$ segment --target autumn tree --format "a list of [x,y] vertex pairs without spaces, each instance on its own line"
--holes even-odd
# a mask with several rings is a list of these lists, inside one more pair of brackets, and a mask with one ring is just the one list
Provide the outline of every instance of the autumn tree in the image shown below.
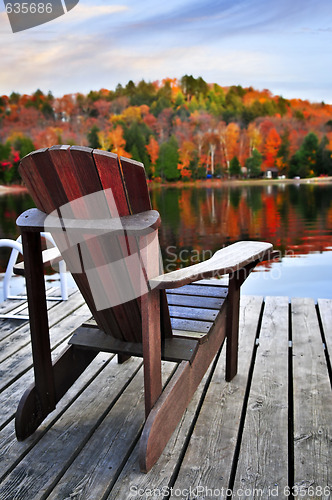
[[290,147],[289,130],[285,130],[282,135],[281,137],[281,141],[280,145],[275,162],[278,169],[279,173],[283,174],[287,174],[288,172],[290,156]]
[[9,136],[7,141],[14,150],[18,152],[21,159],[35,149],[35,146],[31,139],[26,135],[22,133],[17,133],[15,132]]
[[87,135],[88,142],[90,147],[94,149],[98,149],[102,147],[101,146],[98,136],[98,134],[100,131],[99,127],[96,125],[94,125],[89,131]]
[[125,150],[126,142],[123,136],[123,130],[121,126],[117,125],[113,130],[109,131],[108,136],[109,141],[110,145],[110,150],[115,153],[119,156],[122,156],[131,157],[129,153]]
[[150,161],[147,153],[146,146],[147,143],[151,134],[151,129],[149,129],[145,123],[141,121],[135,121],[131,123],[130,128],[124,127],[124,134],[123,134],[126,144],[126,149],[130,154],[132,158],[143,163],[148,171],[149,169]]
[[157,169],[156,173],[163,179],[170,181],[178,180],[180,176],[180,171],[178,170],[179,156],[178,143],[175,136],[171,136],[169,140],[161,144],[159,152],[159,156],[157,162]]
[[290,167],[289,176],[295,176],[306,177],[310,175],[313,175],[316,169],[317,161],[317,156],[319,144],[318,138],[316,134],[311,131],[305,138],[301,147],[293,156],[291,160]]
[[225,123],[221,123],[219,127],[219,137],[225,163],[226,169],[229,172],[230,163],[231,159],[238,154],[238,145],[240,130],[239,125],[235,123],[231,122],[226,127]]
[[151,178],[153,179],[155,176],[156,166],[159,154],[159,145],[155,138],[151,134],[150,136],[149,143],[145,146],[148,154],[150,158],[150,166]]
[[262,161],[263,157],[262,156],[257,149],[254,149],[251,156],[246,159],[245,165],[247,169],[247,174],[249,178],[259,177],[261,173],[261,169]]
[[317,153],[316,166],[315,171],[316,175],[332,175],[332,151],[330,148],[330,143],[327,136],[325,134],[319,145]]
[[279,149],[281,144],[281,140],[280,136],[274,127],[269,130],[264,146],[264,169],[267,170],[270,168],[276,167],[276,161]]
[[62,144],[62,139],[63,129],[58,127],[47,127],[35,135],[34,139],[34,143],[37,148],[50,147],[58,144]]
[[180,149],[179,152],[179,159],[178,168],[180,172],[182,180],[183,179],[188,179],[192,177],[192,173],[190,169],[190,165],[192,158],[193,153],[195,149],[195,146],[193,142],[188,140],[185,140],[182,144]]
[[239,177],[241,174],[241,165],[237,156],[234,156],[230,162],[230,165],[229,172],[231,176]]

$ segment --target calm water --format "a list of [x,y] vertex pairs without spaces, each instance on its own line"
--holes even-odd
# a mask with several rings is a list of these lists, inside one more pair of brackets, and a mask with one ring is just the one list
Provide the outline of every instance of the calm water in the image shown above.
[[[151,191],[152,205],[161,213],[162,223],[160,237],[165,268],[169,271],[209,257],[213,252],[226,245],[241,240],[259,240],[271,242],[280,253],[280,261],[267,265],[259,265],[256,272],[252,273],[243,286],[243,292],[249,294],[299,296],[318,298],[332,298],[332,184],[290,184],[268,185],[215,188],[156,188]],[[16,238],[19,234],[15,222],[17,215],[34,205],[29,196],[21,195],[4,195],[0,197],[0,238]],[[0,260],[1,272],[5,268],[9,253],[1,248]]]

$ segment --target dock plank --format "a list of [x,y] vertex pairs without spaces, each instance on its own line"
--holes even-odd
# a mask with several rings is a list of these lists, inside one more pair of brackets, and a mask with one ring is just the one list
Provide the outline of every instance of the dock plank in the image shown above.
[[[15,380],[32,366],[32,354],[31,349],[29,329],[28,325],[24,325],[23,328],[26,335],[26,339],[22,348],[18,350],[8,358],[3,361],[0,365],[0,392],[10,385]],[[67,317],[72,315],[73,311],[81,306],[84,302],[82,296],[78,293],[71,298],[73,299],[69,302],[63,303],[59,307],[55,307],[50,310],[49,316],[50,334],[52,349],[64,340],[70,333],[61,327],[61,321]]]
[[330,361],[331,363],[332,355],[332,299],[318,299],[318,306],[324,334],[326,346]]
[[191,435],[193,422],[199,409],[200,402],[209,379],[210,373],[214,366],[214,361],[205,374],[183,416],[161,456],[152,469],[146,474],[141,473],[138,468],[139,444],[137,444],[121,473],[109,495],[108,500],[116,499],[123,500],[127,500],[137,498],[137,492],[145,492],[147,496],[151,488],[155,489],[157,498],[158,493],[167,492],[170,487],[172,478],[181,461],[183,450]]
[[[19,401],[27,387],[34,381],[31,356],[31,352],[29,352],[30,360],[30,367],[27,372],[21,373],[20,371],[17,377],[14,368],[12,374],[12,383],[0,393],[0,429],[10,420],[14,417]],[[85,303],[84,305],[76,309],[62,321],[56,325],[51,329],[51,333],[53,340],[53,347],[52,356],[54,360],[67,346],[67,339],[77,327],[79,327],[82,321],[90,316],[90,312]],[[26,349],[24,349],[23,355],[25,358],[25,353]]]
[[[43,498],[51,491],[116,402],[128,381],[133,379],[143,361],[133,358],[119,367],[114,358],[109,364],[106,370],[102,371],[44,435],[6,478],[0,486],[0,499],[5,500],[15,498],[31,498],[35,500]],[[38,468],[31,467],[31,464],[38,464]]]
[[[28,330],[18,350],[12,352],[0,366],[11,371],[0,374],[7,379],[0,392],[0,498],[24,500],[58,499],[103,500],[143,498],[174,498],[193,499],[224,498],[221,492],[232,489],[234,498],[273,498],[284,498],[282,489],[292,480],[301,498],[329,499],[331,495],[332,434],[331,429],[332,399],[329,357],[332,351],[332,300],[319,298],[317,306],[311,299],[291,299],[291,307],[286,298],[243,297],[241,298],[240,321],[239,373],[231,383],[224,382],[225,366],[224,347],[203,380],[159,460],[148,474],[140,473],[138,462],[138,441],[144,420],[142,360],[132,358],[120,366],[113,354],[99,353],[34,434],[23,442],[17,442],[14,431],[14,417],[18,402],[25,389],[34,380]],[[87,306],[73,295],[68,301],[56,305],[58,312],[51,329],[52,358],[62,351],[74,329],[91,316]],[[220,297],[204,298],[199,295],[204,291],[196,288],[197,295],[182,296],[193,305],[202,298],[208,308],[196,307],[192,318],[184,307],[170,306],[177,318],[212,321]],[[0,338],[13,338],[22,327],[17,320],[0,320]],[[175,364],[165,363],[164,382]],[[8,301],[1,309],[16,308],[17,301]],[[176,302],[179,295],[173,293],[170,298]],[[293,345],[288,345],[289,334],[293,339]],[[259,345],[255,344],[256,332],[259,336]],[[26,307],[26,303],[20,301],[20,307]],[[291,386],[288,392],[287,375]],[[321,328],[326,346],[322,342]],[[207,286],[214,286],[209,279]]]
[[[140,369],[121,395],[101,424],[96,430],[89,441],[69,467],[48,498],[50,500],[57,500],[61,498],[72,498],[76,496],[87,499],[104,498],[112,487],[123,466],[139,438],[145,419],[143,369]],[[168,381],[176,366],[175,363],[163,362],[163,385]],[[138,462],[134,465],[138,467]]]
[[[0,340],[0,364],[23,347],[31,342],[29,333],[30,331],[29,323],[26,319],[22,325],[22,320],[15,319],[13,320],[8,320],[10,325],[13,324],[11,332],[4,339]],[[62,318],[66,311],[71,312],[73,308],[73,302],[67,302],[63,304],[59,301],[55,301],[47,300],[47,305],[50,321],[50,325],[54,324],[54,322],[59,314],[58,311],[60,307]],[[77,291],[72,290],[71,295],[75,294],[79,297]],[[80,304],[84,303],[82,297],[79,302]]]
[[[294,483],[304,495],[310,496],[309,486],[313,488],[331,486],[332,442],[332,425],[331,421],[332,409],[332,397],[323,345],[317,316],[314,301],[308,298],[302,299],[292,299],[293,369],[294,415]],[[330,495],[324,495],[319,498],[330,498]]]
[[259,335],[259,340],[248,402],[234,489],[235,492],[244,489],[250,492],[245,498],[256,498],[257,492],[262,492],[261,498],[269,498],[270,492],[277,489],[281,493],[288,484],[288,355],[289,345],[288,318],[289,302],[287,297],[267,297]]
[[[23,442],[18,442],[15,435],[14,424],[13,418],[1,431],[0,436],[0,461],[2,465],[0,477],[1,482],[22,459],[35,445],[60,417],[73,403],[79,395],[107,365],[114,357],[114,355],[101,353],[93,360],[89,367],[67,392],[57,405],[55,410],[47,416],[36,432]],[[30,384],[33,380],[33,374],[30,373]]]
[[225,352],[221,356],[210,384],[186,453],[177,478],[174,485],[174,490],[186,490],[190,485],[194,491],[196,488],[227,489],[230,481],[232,466],[239,430],[244,396],[246,389],[248,376],[263,299],[259,297],[245,297],[241,299],[240,312],[240,328],[239,371],[236,377],[230,383],[225,382]]

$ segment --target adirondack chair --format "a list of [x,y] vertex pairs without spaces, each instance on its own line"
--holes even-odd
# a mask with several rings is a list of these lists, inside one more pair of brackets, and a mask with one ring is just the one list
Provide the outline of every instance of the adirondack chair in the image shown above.
[[[24,394],[19,404],[16,416],[16,436],[21,441],[33,433],[65,393],[100,351],[117,353],[120,363],[132,356],[142,356],[144,361],[144,386],[146,419],[140,442],[140,466],[142,471],[148,471],[158,459],[179,421],[209,365],[227,337],[226,356],[226,379],[230,381],[237,371],[238,330],[240,286],[257,263],[272,258],[272,245],[264,242],[238,242],[216,252],[212,258],[199,264],[164,274],[160,263],[158,241],[159,214],[151,208],[144,167],[141,163],[108,152],[73,146],[54,146],[31,153],[21,161],[20,173],[37,207],[22,214],[17,221],[22,233],[35,378],[35,382]],[[89,322],[77,329],[64,352],[52,364],[42,265],[40,232],[46,230],[51,233],[90,309],[95,323]],[[124,261],[120,277],[125,275],[134,292],[121,298],[119,286],[109,269],[115,262],[120,265]],[[178,361],[178,368],[163,391],[161,378],[161,360]],[[229,274],[228,287],[208,286],[207,278]],[[127,269],[126,258],[135,256],[139,268]],[[89,274],[92,269],[102,303],[96,297]],[[140,287],[135,286],[135,279],[139,279]]]

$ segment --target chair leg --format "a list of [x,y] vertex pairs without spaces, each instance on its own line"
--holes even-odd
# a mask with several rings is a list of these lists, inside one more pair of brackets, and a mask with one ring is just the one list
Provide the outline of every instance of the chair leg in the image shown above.
[[229,282],[228,300],[227,321],[226,334],[227,338],[226,349],[226,381],[231,381],[237,373],[238,363],[238,340],[239,318],[240,296],[240,287],[242,283],[242,279],[239,276],[235,275],[230,277]]
[[147,417],[162,391],[161,368],[161,340],[160,317],[160,295],[159,290],[153,290],[142,297],[142,337],[143,349],[144,371],[145,414]]
[[[70,344],[58,357],[52,365],[55,393],[54,409],[56,404],[79,377],[100,351],[94,350],[80,349]],[[16,437],[20,441],[25,439],[33,433],[52,410],[48,410],[42,409],[40,401],[40,394],[35,381],[25,392],[21,399],[16,413],[15,422]]]
[[35,232],[22,231],[22,237],[23,251],[25,266],[25,276],[27,289],[31,339],[36,391],[41,413],[45,415],[55,408],[55,390],[52,365],[49,332],[45,287],[40,234]]
[[208,342],[200,345],[192,364],[188,361],[182,361],[168,384],[155,404],[147,418],[141,437],[139,455],[140,467],[143,472],[148,472],[158,459],[178,424],[182,416],[211,362],[221,346],[226,334],[226,316],[224,310],[219,315],[213,330],[210,334]]
[[122,353],[121,353],[117,354],[117,356],[118,364],[122,364],[131,358],[131,357],[132,356],[128,355]]

